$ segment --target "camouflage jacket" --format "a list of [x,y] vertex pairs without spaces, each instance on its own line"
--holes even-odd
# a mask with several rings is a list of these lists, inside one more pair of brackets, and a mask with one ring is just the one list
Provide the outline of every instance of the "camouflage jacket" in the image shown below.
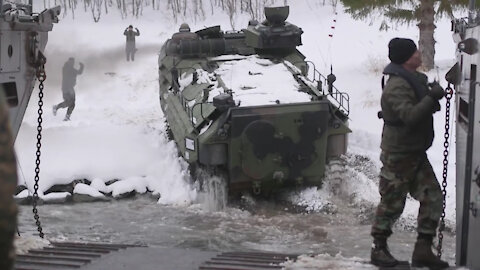
[[432,144],[434,136],[433,123],[433,113],[440,109],[438,101],[427,95],[429,90],[427,85],[428,79],[425,74],[418,72],[413,73],[406,71],[403,67],[394,64],[390,64],[384,69],[384,73],[390,76],[383,90],[381,98],[381,105],[384,122],[381,145],[383,151],[400,153],[411,152],[425,152]]
[[4,94],[4,90],[0,86],[0,269],[8,269],[12,266],[13,259],[11,251],[13,248],[13,242],[16,225],[17,206],[13,199],[14,192],[17,184],[16,162],[13,145],[7,110],[6,101]]

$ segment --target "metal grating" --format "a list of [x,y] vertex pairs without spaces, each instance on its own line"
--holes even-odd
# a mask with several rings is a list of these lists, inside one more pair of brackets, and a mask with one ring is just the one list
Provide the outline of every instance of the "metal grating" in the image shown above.
[[139,245],[107,244],[103,243],[83,243],[61,242],[52,242],[51,246],[36,250],[30,250],[27,254],[21,255],[17,255],[14,270],[35,270],[78,269],[81,267],[106,254],[131,247],[142,247]]
[[268,253],[262,252],[225,252],[227,253],[222,253],[202,264],[199,268],[201,270],[261,270],[282,269],[281,263],[285,262],[288,260],[295,260],[299,255],[289,254]]

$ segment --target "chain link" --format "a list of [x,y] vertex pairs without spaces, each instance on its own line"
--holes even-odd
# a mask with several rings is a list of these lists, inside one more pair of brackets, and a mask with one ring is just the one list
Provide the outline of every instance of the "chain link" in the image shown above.
[[40,220],[38,213],[37,205],[38,199],[39,178],[40,168],[41,144],[41,140],[42,136],[41,134],[42,128],[42,124],[43,118],[42,120],[43,108],[42,110],[43,102],[43,96],[44,82],[46,78],[46,72],[45,74],[44,64],[42,64],[38,67],[36,75],[39,81],[39,91],[38,112],[37,141],[36,146],[37,148],[36,153],[36,157],[35,178],[33,198],[33,212],[36,226],[40,237],[44,239],[44,235]]
[[445,121],[444,148],[443,157],[444,155],[443,164],[443,170],[442,177],[443,175],[442,187],[443,203],[443,207],[439,227],[438,236],[437,257],[441,258],[442,254],[443,232],[445,228],[445,216],[446,200],[447,190],[446,192],[447,184],[448,161],[449,149],[450,127],[450,115],[451,99],[453,95],[453,90],[449,83],[446,89],[446,104]]

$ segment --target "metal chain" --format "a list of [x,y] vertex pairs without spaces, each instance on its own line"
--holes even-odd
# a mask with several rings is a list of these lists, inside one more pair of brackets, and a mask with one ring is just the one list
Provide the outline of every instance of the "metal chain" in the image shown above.
[[449,148],[450,126],[450,108],[451,104],[450,101],[453,95],[453,90],[449,83],[446,89],[446,107],[445,120],[444,149],[443,156],[444,154],[443,165],[443,171],[442,175],[443,177],[442,186],[443,202],[443,206],[442,213],[440,221],[438,236],[437,257],[441,259],[442,253],[443,231],[445,228],[445,216],[446,200],[447,190],[446,192],[447,184],[448,160]]
[[45,69],[44,68],[44,63],[38,66],[36,75],[39,81],[39,90],[38,113],[37,140],[36,147],[37,145],[36,156],[35,178],[33,198],[33,211],[35,222],[40,237],[44,239],[44,235],[39,217],[37,208],[38,196],[40,165],[41,147],[41,142],[42,134],[41,136],[42,126],[42,121],[43,108],[42,110],[43,102],[43,92],[44,86],[43,82],[45,81],[46,77]]

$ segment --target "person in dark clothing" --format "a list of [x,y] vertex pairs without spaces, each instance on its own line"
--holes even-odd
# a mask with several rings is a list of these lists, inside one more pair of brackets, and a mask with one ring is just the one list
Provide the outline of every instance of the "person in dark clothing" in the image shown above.
[[379,192],[381,196],[372,227],[371,234],[374,239],[371,252],[371,262],[375,265],[385,267],[391,267],[400,263],[390,254],[387,244],[387,239],[392,233],[392,225],[400,216],[404,209],[407,193],[421,203],[417,220],[417,231],[418,235],[412,256],[412,266],[419,267],[428,267],[434,269],[442,269],[448,267],[448,263],[441,260],[432,253],[432,242],[441,217],[443,197],[439,184],[426,154],[427,149],[431,146],[434,138],[433,121],[433,114],[441,109],[439,102],[445,95],[445,91],[438,83],[428,84],[428,79],[426,75],[417,71],[421,64],[421,55],[412,39],[394,38],[389,43],[389,58],[392,62],[386,66],[383,73],[389,76],[388,80],[382,92],[381,101],[382,114],[384,122],[381,143],[381,152],[380,159],[383,165],[380,172]]
[[83,73],[84,66],[83,63],[79,63],[80,68],[78,70],[74,68],[75,59],[72,57],[67,60],[63,67],[62,74],[63,75],[62,80],[62,89],[63,97],[64,101],[58,104],[53,106],[53,114],[56,115],[58,109],[63,108],[68,108],[64,121],[69,121],[75,106],[75,92],[74,87],[76,84],[76,80],[77,76]]
[[135,37],[140,35],[138,28],[135,28],[136,31],[133,31],[133,26],[129,24],[129,27],[125,29],[124,34],[126,37],[126,57],[127,61],[131,61],[130,60],[134,61],[134,57],[137,49],[136,48]]

